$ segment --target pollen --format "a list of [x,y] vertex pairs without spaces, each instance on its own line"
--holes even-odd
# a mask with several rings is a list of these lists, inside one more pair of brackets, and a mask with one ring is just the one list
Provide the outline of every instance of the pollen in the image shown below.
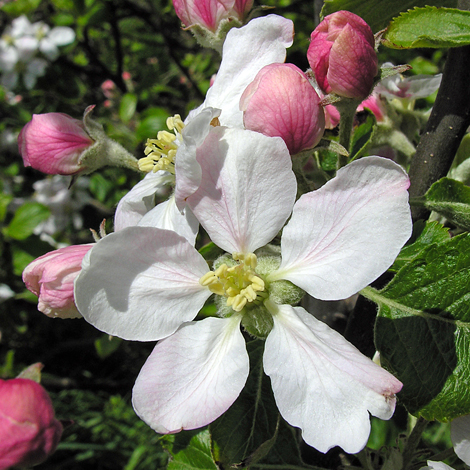
[[144,172],[154,172],[162,170],[175,174],[175,158],[178,147],[178,139],[185,125],[181,119],[180,115],[176,115],[167,119],[166,124],[169,130],[174,132],[164,131],[158,132],[156,139],[147,139],[146,146],[144,151],[145,157],[141,158],[138,162],[139,169]]
[[208,287],[210,291],[216,294],[227,298],[226,304],[236,312],[240,312],[249,303],[255,302],[260,294],[265,288],[264,281],[256,274],[255,270],[257,263],[257,258],[255,254],[251,253],[245,254],[239,253],[235,253],[231,256],[238,263],[233,266],[229,267],[225,263],[220,266],[214,271],[210,271],[203,276],[199,282],[202,286]]

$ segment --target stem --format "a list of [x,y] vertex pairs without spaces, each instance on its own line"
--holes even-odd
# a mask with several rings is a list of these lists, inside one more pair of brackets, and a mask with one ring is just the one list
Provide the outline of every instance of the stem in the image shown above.
[[[339,142],[348,152],[350,147],[351,134],[353,126],[354,118],[356,110],[356,106],[338,106],[340,113],[339,136]],[[347,157],[338,153],[337,169],[341,168],[347,164]]]
[[405,448],[403,452],[403,461],[402,470],[406,470],[410,465],[413,459],[416,450],[421,440],[422,434],[428,423],[429,422],[420,416],[417,421],[407,440]]
[[[470,60],[470,46],[449,49],[441,84],[437,97],[424,133],[417,147],[416,153],[411,162],[409,173],[411,183],[409,191],[411,197],[423,196],[433,183],[447,174],[463,137],[470,123],[470,87],[468,83],[468,64]],[[429,214],[428,209],[421,207],[412,207],[413,219],[427,218]]]

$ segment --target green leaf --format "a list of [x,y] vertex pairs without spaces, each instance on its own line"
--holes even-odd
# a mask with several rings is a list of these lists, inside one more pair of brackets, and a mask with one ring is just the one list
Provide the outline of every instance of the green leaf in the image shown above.
[[41,0],[15,0],[15,1],[4,4],[0,9],[9,15],[14,16],[19,16],[23,14],[26,14],[35,10],[40,6]]
[[389,270],[393,272],[397,272],[401,268],[412,260],[431,244],[439,243],[448,240],[450,236],[448,232],[448,229],[437,222],[431,222],[417,221],[413,228],[413,236],[409,243],[403,248],[392,266]]
[[38,225],[49,218],[50,214],[50,210],[45,206],[36,202],[27,202],[19,207],[9,225],[4,230],[5,235],[11,238],[19,240],[23,240],[30,236]]
[[470,234],[464,234],[426,247],[407,264],[403,266],[390,283],[379,292],[369,287],[360,292],[379,306],[375,332],[377,346],[384,366],[391,370],[404,385],[398,396],[410,413],[431,420],[447,421],[464,414],[470,414],[470,363],[469,359],[470,343]]
[[121,120],[126,123],[130,121],[134,115],[136,110],[137,104],[137,97],[135,94],[127,93],[123,95],[120,104],[119,111],[119,115]]
[[388,47],[398,49],[403,49],[424,47],[433,48],[442,48],[462,46],[470,44],[470,12],[456,9],[448,8],[424,7],[426,8],[416,8],[400,15],[392,21],[388,28],[383,40],[383,44]]
[[7,208],[9,204],[13,198],[13,196],[4,193],[0,193],[0,222],[3,222],[5,218],[6,214]]
[[168,117],[168,112],[161,108],[151,108],[145,111],[145,115],[142,119],[137,126],[136,131],[136,139],[139,141],[144,141],[148,138],[156,138],[158,131],[166,129],[166,120]]
[[228,468],[235,463],[243,467],[254,464],[260,460],[267,463],[280,465],[285,464],[302,465],[294,430],[280,419],[273,395],[269,379],[263,372],[262,357],[264,350],[264,342],[260,340],[255,340],[248,343],[247,347],[250,357],[250,373],[245,387],[238,398],[228,411],[213,423],[209,427],[213,441],[214,455],[217,461]]
[[457,0],[395,0],[391,1],[375,0],[325,0],[324,6],[321,13],[323,17],[334,12],[341,10],[348,10],[362,17],[369,25],[374,32],[380,31],[386,27],[390,21],[400,13],[414,7],[423,7],[427,5],[449,7],[457,7]]
[[361,115],[361,122],[355,129],[351,140],[350,149],[350,153],[351,161],[356,159],[360,157],[363,153],[368,145],[371,141],[373,137],[376,126],[376,119],[373,113],[369,110],[365,110],[363,115]]
[[437,212],[459,227],[465,230],[470,230],[470,188],[458,181],[445,177],[434,183],[424,196],[424,205],[427,209]]
[[102,360],[108,357],[118,349],[122,342],[123,341],[119,338],[107,335],[102,335],[100,338],[96,339],[94,343],[96,351],[98,355]]
[[173,458],[168,465],[167,470],[218,470],[218,468],[212,457],[211,450],[211,443],[209,431],[206,429],[199,432],[192,437],[187,446],[172,456]]

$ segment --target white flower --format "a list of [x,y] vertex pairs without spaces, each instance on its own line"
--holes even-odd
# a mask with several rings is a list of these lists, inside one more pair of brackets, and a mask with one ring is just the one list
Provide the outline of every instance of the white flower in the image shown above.
[[0,83],[8,89],[12,89],[17,85],[19,74],[23,73],[24,86],[28,89],[32,89],[35,85],[38,77],[44,75],[48,63],[45,59],[35,56],[39,50],[50,61],[57,59],[59,52],[58,46],[62,46],[73,42],[75,38],[75,32],[69,27],[59,27],[51,28],[43,22],[30,23],[26,16],[23,15],[13,20],[11,25],[5,31],[0,39],[0,70],[4,72]]
[[[297,187],[288,150],[281,138],[270,138],[254,132],[234,128],[214,127],[200,146],[197,156],[201,171],[200,185],[187,199],[188,205],[215,244],[229,253],[215,262],[214,271],[209,271],[205,260],[186,239],[170,231],[151,227],[128,227],[101,240],[88,254],[75,285],[75,301],[85,319],[108,334],[143,341],[163,339],[156,346],[140,373],[133,391],[133,403],[138,415],[158,432],[165,433],[204,426],[225,412],[238,396],[248,376],[248,356],[240,326],[260,337],[267,337],[263,362],[265,372],[270,376],[277,405],[286,422],[301,428],[306,442],[323,452],[336,445],[351,453],[357,452],[366,444],[370,430],[369,413],[384,419],[390,418],[401,383],[359,352],[340,335],[299,307],[290,306],[299,300],[299,290],[291,282],[315,297],[326,300],[348,297],[369,284],[390,266],[411,233],[411,219],[407,199],[408,177],[394,162],[377,157],[362,158],[341,169],[335,178],[318,190],[304,195],[294,205]],[[213,291],[218,299],[219,317],[192,322]],[[280,254],[273,248],[266,247],[293,213],[283,232]]]
[[[155,206],[154,195],[160,193],[166,185],[176,184],[175,199],[165,203],[165,207],[156,207],[152,223],[155,227],[174,230],[189,240],[196,237],[197,227],[187,208],[184,215],[177,214],[185,208],[185,199],[196,190],[200,182],[201,170],[196,157],[197,151],[213,128],[211,124],[217,118],[219,124],[231,127],[243,128],[243,114],[239,107],[239,100],[246,87],[255,77],[258,72],[266,65],[285,61],[287,47],[291,47],[294,32],[292,21],[276,15],[270,15],[250,21],[245,27],[231,29],[227,35],[224,45],[221,65],[217,76],[202,105],[190,112],[183,124],[179,116],[169,119],[169,127],[174,133],[162,131],[157,139],[151,139],[148,144],[148,157],[141,160],[142,170],[155,172],[156,176],[148,176],[125,196],[118,206],[115,217],[116,230],[138,223],[141,217]],[[175,183],[174,172],[179,172]],[[150,223],[143,220],[142,224]]]
[[[394,99],[398,98],[402,99],[413,100],[426,97],[430,95],[438,89],[442,78],[442,74],[430,75],[424,75],[424,74],[405,77],[399,73],[381,80],[375,89],[375,91],[388,99]],[[386,63],[383,65],[392,67],[393,63]]]

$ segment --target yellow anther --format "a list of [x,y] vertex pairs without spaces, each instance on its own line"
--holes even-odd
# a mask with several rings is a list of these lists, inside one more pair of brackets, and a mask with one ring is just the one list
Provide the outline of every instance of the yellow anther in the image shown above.
[[157,134],[157,139],[147,139],[146,146],[144,152],[146,156],[138,161],[138,166],[141,171],[147,172],[163,170],[175,174],[175,159],[178,146],[178,137],[185,125],[178,114],[167,119],[167,127],[174,132],[160,131]]
[[247,254],[239,253],[234,253],[232,256],[237,263],[229,268],[225,263],[220,265],[215,271],[211,271],[202,276],[199,281],[201,285],[208,287],[210,291],[216,294],[227,297],[227,306],[231,306],[234,311],[239,312],[250,302],[254,302],[265,287],[264,281],[258,276],[254,270],[257,263],[256,255],[252,253]]
[[177,114],[172,117],[167,118],[166,123],[167,126],[169,130],[176,130],[180,134],[185,126],[179,114]]

